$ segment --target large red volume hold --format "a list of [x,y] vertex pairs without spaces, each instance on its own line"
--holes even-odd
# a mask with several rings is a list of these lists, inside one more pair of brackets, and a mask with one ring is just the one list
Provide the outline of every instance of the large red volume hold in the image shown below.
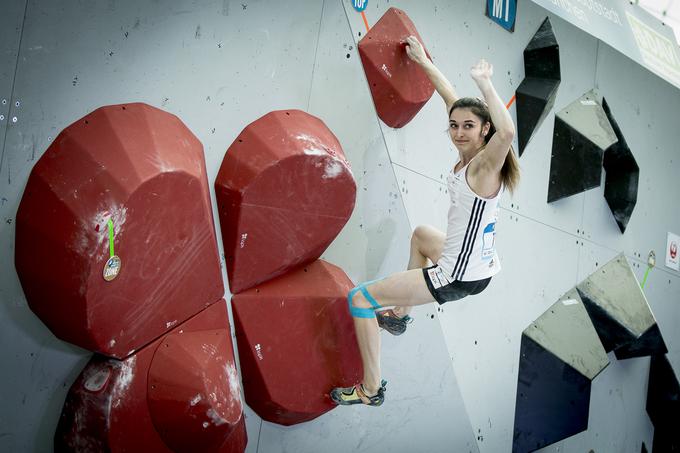
[[176,452],[192,452],[243,453],[247,442],[245,419],[242,409],[239,381],[235,371],[235,362],[225,302],[221,300],[154,342],[122,361],[94,355],[69,390],[55,435],[55,452],[92,451],[163,453]]
[[144,104],[103,106],[64,129],[33,168],[17,213],[15,264],[29,306],[57,337],[87,349],[117,358],[127,356],[222,297],[224,290],[221,275],[202,145],[176,116]]
[[411,34],[423,43],[414,25],[403,10],[391,7],[359,42],[358,48],[376,110],[378,115],[384,123],[393,128],[403,127],[416,115],[433,94],[434,87],[422,69],[406,55],[404,41]]
[[171,333],[163,339],[157,349],[149,370],[148,383],[148,400],[152,419],[157,430],[174,452],[217,451],[239,425],[242,418],[242,407],[239,380],[234,361],[230,332],[227,326],[219,329],[194,332]]
[[349,219],[355,204],[356,186],[348,163],[337,139],[320,119],[298,110],[273,111],[256,120],[244,129],[227,151],[215,182],[215,188],[230,288],[234,294],[282,274],[297,266],[314,261],[323,253]]
[[361,380],[362,368],[353,323],[348,310],[347,294],[353,285],[342,269],[320,260],[232,297],[232,306],[246,403],[264,420],[284,425],[291,425],[311,420],[336,407],[327,394],[333,387],[353,385]]

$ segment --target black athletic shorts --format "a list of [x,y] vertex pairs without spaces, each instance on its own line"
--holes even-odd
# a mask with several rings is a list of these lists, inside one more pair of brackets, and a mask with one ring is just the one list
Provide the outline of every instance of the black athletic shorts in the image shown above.
[[437,274],[442,272],[437,265],[426,268],[423,268],[423,273],[428,289],[436,301],[440,304],[461,299],[467,296],[481,293],[488,285],[491,280],[491,277],[482,280],[472,281],[461,281],[455,280],[447,284],[443,277],[438,277]]

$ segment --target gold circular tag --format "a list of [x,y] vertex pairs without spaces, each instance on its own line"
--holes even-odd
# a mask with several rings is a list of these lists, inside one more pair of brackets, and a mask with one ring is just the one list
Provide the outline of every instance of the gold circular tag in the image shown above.
[[114,255],[108,259],[105,265],[103,272],[103,278],[107,281],[111,281],[115,279],[118,275],[120,271],[121,267],[121,259],[117,256]]

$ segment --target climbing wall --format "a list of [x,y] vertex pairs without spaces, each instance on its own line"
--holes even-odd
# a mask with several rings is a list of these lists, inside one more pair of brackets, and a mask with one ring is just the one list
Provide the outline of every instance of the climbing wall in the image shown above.
[[[513,438],[521,333],[574,286],[622,251],[642,281],[650,249],[656,251],[657,265],[646,280],[645,293],[668,348],[670,364],[680,372],[680,308],[680,273],[662,267],[667,231],[680,233],[680,210],[673,204],[680,187],[674,107],[680,102],[678,90],[564,20],[529,2],[522,2],[513,34],[486,18],[483,3],[475,0],[370,1],[364,18],[345,0],[291,2],[218,0],[162,2],[130,0],[58,3],[41,0],[6,0],[0,7],[0,345],[0,360],[4,370],[0,377],[0,451],[51,451],[67,393],[92,358],[92,353],[57,338],[29,307],[14,265],[17,213],[31,170],[65,127],[101,106],[141,102],[177,116],[203,145],[207,181],[214,183],[226,152],[245,126],[273,110],[297,109],[322,119],[342,146],[356,182],[356,203],[350,219],[320,258],[342,269],[353,283],[381,277],[406,268],[410,231],[421,223],[445,228],[448,197],[444,181],[457,156],[448,138],[443,104],[435,93],[408,123],[396,130],[379,119],[358,50],[358,43],[392,5],[408,14],[434,60],[462,95],[478,95],[467,71],[480,55],[495,63],[495,85],[503,101],[509,101],[525,76],[523,51],[548,16],[559,44],[561,79],[553,105],[525,147],[520,162],[524,175],[517,193],[502,196],[497,244],[503,269],[484,293],[451,305],[417,307],[407,335],[395,338],[383,333],[383,377],[389,381],[385,404],[380,408],[354,407],[333,409],[312,420],[289,427],[261,419],[243,400],[249,452],[383,451],[484,452],[510,451]],[[623,235],[604,199],[605,185],[547,204],[555,114],[594,88],[605,97],[641,170],[637,203]],[[640,452],[643,441],[651,452],[653,429],[645,410],[649,358],[618,360],[610,353],[610,364],[592,382],[588,430],[545,449],[567,452],[600,451]],[[223,283],[228,281],[215,192],[211,186],[210,195]],[[231,293],[227,285],[223,304],[232,322]],[[50,212],[44,212],[44,227],[50,229]]]
[[[439,316],[460,387],[481,452],[509,451],[512,445],[521,333],[571,288],[623,250],[642,282],[650,249],[655,251],[660,264],[659,253],[665,250],[666,231],[678,230],[678,208],[662,205],[671,201],[660,193],[678,193],[679,186],[671,174],[680,172],[678,160],[673,158],[672,107],[680,96],[671,85],[657,78],[567,22],[529,3],[522,3],[513,35],[481,17],[484,7],[475,1],[399,3],[416,24],[427,23],[418,29],[436,64],[451,78],[460,95],[478,95],[466,71],[481,55],[495,64],[495,85],[502,99],[508,102],[525,76],[522,52],[548,16],[559,44],[561,80],[552,108],[521,156],[522,181],[516,195],[502,198],[497,242],[503,269],[483,294],[458,303],[443,306]],[[621,105],[620,110],[611,108],[641,169],[648,166],[648,190],[640,183],[637,206],[623,236],[604,198],[604,171],[600,187],[553,203],[547,202],[555,114],[595,87],[609,102]],[[444,228],[447,201],[444,162],[454,163],[452,147],[447,137],[443,104],[435,96],[405,128],[397,130],[382,126],[411,226],[427,223]],[[591,392],[588,431],[547,447],[545,451],[640,451],[643,441],[651,452],[652,428],[645,409],[649,358],[618,361],[612,356],[611,364],[594,380]],[[669,348],[669,358],[678,370],[680,365],[671,343],[676,334],[670,323],[677,321],[678,273],[657,264],[647,280],[646,294]],[[649,86],[651,91],[639,90],[632,101],[624,87]],[[385,2],[375,2],[377,18],[392,5]],[[362,19],[358,15],[349,16],[354,30],[362,30]],[[658,159],[647,154],[651,148],[665,157]],[[637,149],[630,144],[629,135],[636,135]],[[647,196],[647,208],[640,208],[641,198]],[[638,222],[640,233],[628,232]],[[654,234],[640,234],[649,226]],[[645,144],[653,136],[654,145]],[[656,135],[646,134],[652,128]],[[510,113],[516,117],[514,105]]]

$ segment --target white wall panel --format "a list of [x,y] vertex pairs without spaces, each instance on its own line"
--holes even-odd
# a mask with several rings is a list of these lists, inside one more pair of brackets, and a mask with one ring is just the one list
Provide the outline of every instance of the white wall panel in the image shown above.
[[[432,179],[395,164],[394,169],[400,189],[400,194],[406,208],[410,223],[414,228],[419,225],[430,225],[446,233],[450,198],[446,184]],[[454,162],[451,161],[451,169]],[[445,180],[448,172],[444,176]]]
[[[508,100],[524,76],[522,52],[545,17],[549,15],[560,47],[562,80],[553,109],[540,127],[520,160],[522,180],[516,195],[505,194],[501,201],[502,213],[498,228],[498,246],[504,269],[483,294],[457,304],[445,305],[439,314],[449,350],[454,360],[455,370],[481,452],[509,451],[512,435],[520,333],[526,326],[579,280],[584,268],[603,263],[603,256],[593,261],[594,253],[616,255],[616,248],[600,249],[590,241],[598,242],[588,219],[610,215],[599,206],[585,203],[604,189],[597,189],[550,204],[546,203],[555,113],[594,87],[603,70],[597,41],[566,22],[531,4],[521,4],[514,34],[509,34],[483,16],[483,6],[476,2],[454,2],[408,2],[395,5],[407,12],[416,25],[436,63],[453,82],[461,95],[477,94],[467,74],[469,66],[481,55],[495,64],[495,83],[502,98]],[[447,138],[441,102],[435,95],[414,119],[402,129],[392,129],[380,122],[411,225],[430,223],[445,225],[446,201],[435,196],[455,158],[454,150]],[[604,448],[628,443],[629,437],[620,436],[606,417],[607,410],[618,406],[607,390],[614,387],[625,394],[618,402],[635,408],[623,413],[616,421],[630,433],[638,433],[640,438],[649,439],[650,427],[645,412],[638,412],[647,395],[635,383],[646,382],[646,371],[617,364],[601,382],[592,396],[594,408],[590,434],[578,438],[580,443],[565,442],[557,447],[580,448],[591,444],[597,433],[608,433],[595,444]],[[374,23],[391,4],[387,2],[372,2],[366,14],[370,24]],[[355,37],[365,28],[358,14],[345,4]],[[622,69],[631,63],[617,54]],[[640,449],[639,441],[626,448]]]
[[[406,335],[397,338],[383,332],[382,373],[388,384],[385,403],[381,408],[341,407],[304,425],[285,428],[263,421],[260,439],[260,452],[291,451],[311,452],[378,451],[478,451],[443,339],[443,334],[432,306],[416,308],[413,313],[416,322],[410,326]],[[411,229],[397,180],[400,176],[390,163],[382,132],[378,122],[345,10],[342,2],[325,0],[309,110],[322,118],[338,137],[349,160],[357,183],[356,207],[350,220],[338,237],[324,254],[323,258],[340,265],[356,283],[406,269]],[[453,424],[459,428],[451,430]]]
[[449,351],[454,363],[454,368],[481,452],[509,451],[512,444],[521,332],[576,283],[576,264],[581,246],[573,236],[503,208],[497,226],[497,247],[503,269],[491,282],[488,288],[481,294],[443,305],[440,317]]
[[[680,308],[680,277],[670,270],[664,267],[657,259],[657,266],[650,271],[644,289],[645,295],[651,307],[669,351],[667,355],[678,378],[680,378],[680,345]],[[645,263],[639,263],[637,269],[638,279],[642,281],[646,270]]]
[[[461,435],[460,428],[454,425],[456,418],[452,420],[448,393],[442,393],[439,398],[430,398],[414,400],[392,401],[389,408],[354,407],[345,409],[350,413],[349,417],[336,415],[339,410],[325,416],[325,424],[312,426],[304,425],[287,428],[267,423],[264,424],[260,438],[260,452],[273,453],[296,452],[302,453],[337,452],[377,453],[382,452],[403,453],[421,451],[430,453],[448,453],[453,452],[470,453],[478,451],[473,438],[469,436]],[[449,432],[444,436],[432,432],[431,423],[434,419],[449,423]],[[427,418],[422,417],[413,407],[420,404],[427,405]],[[346,418],[352,419],[352,423],[347,423]]]
[[[625,233],[621,234],[603,196],[604,187],[590,192],[586,196],[583,228],[594,241],[611,248],[624,251],[628,255],[640,254],[645,261],[650,250],[655,250],[662,267],[668,230],[680,235],[680,206],[677,202],[677,196],[680,192],[680,131],[678,127],[678,107],[680,103],[680,91],[658,78],[654,77],[607,46],[600,45],[597,83],[600,92],[606,99],[640,169],[637,203]],[[680,273],[666,269],[679,277]]]
[[597,41],[593,38],[582,33],[576,28],[559,18],[545,13],[541,8],[530,8],[535,5],[527,5],[523,13],[529,13],[531,9],[539,17],[525,27],[533,26],[531,34],[525,42],[517,44],[516,52],[522,52],[544,18],[549,15],[559,47],[561,81],[552,111],[547,116],[525,149],[521,158],[522,180],[512,203],[505,202],[504,206],[529,216],[538,221],[549,224],[573,234],[579,229],[583,208],[584,194],[579,194],[548,204],[547,199],[549,181],[554,123],[554,114],[562,109],[588,91],[594,88]]
[[[469,68],[481,57],[489,58],[493,55],[497,70],[503,74],[507,71],[517,72],[521,67],[521,55],[507,51],[510,46],[507,39],[507,32],[491,26],[490,22],[483,25],[484,38],[472,37],[476,34],[473,25],[480,22],[480,16],[483,12],[483,4],[470,0],[454,2],[438,1],[416,1],[412,0],[393,4],[388,1],[372,1],[365,13],[370,26],[374,25],[389,7],[394,6],[404,10],[415,25],[434,61],[454,85],[460,96],[479,96],[479,92],[469,75]],[[444,183],[451,159],[457,158],[448,135],[448,120],[443,101],[435,92],[430,100],[410,123],[399,129],[393,129],[380,121],[392,162]],[[344,2],[355,37],[360,31],[365,33],[365,25],[349,3]],[[504,81],[498,84],[497,89],[504,100],[509,101],[521,80],[515,76],[515,86]]]
[[[655,251],[657,266],[650,273],[645,288],[647,298],[669,349],[668,357],[676,373],[680,377],[680,336],[677,326],[680,321],[680,273],[664,266],[667,232],[680,232],[680,206],[677,202],[677,196],[680,192],[680,157],[678,153],[680,138],[677,122],[677,109],[680,104],[680,92],[665,81],[653,76],[606,45],[601,45],[598,56],[597,86],[600,92],[606,99],[640,169],[637,203],[625,233],[621,233],[604,198],[604,186],[586,193],[581,233],[587,238],[612,250],[625,253],[636,269],[639,281],[643,280],[649,251]],[[603,183],[607,172],[603,172]]]
[[355,282],[382,277],[403,268],[408,259],[408,245],[411,232],[392,169],[361,64],[355,40],[348,25],[348,17],[340,0],[324,0],[323,5],[323,18],[320,30],[308,112],[321,118],[338,138],[349,161],[357,184],[357,196],[355,209],[348,223],[322,257],[342,267]]
[[[610,363],[592,382],[588,430],[540,451],[559,451],[567,453],[576,453],[590,450],[629,453],[639,453],[643,441],[651,451],[653,430],[646,412],[647,384],[649,369],[649,357],[629,359],[619,361],[613,352],[608,355]],[[581,239],[584,245],[580,249],[578,264],[578,282],[584,280],[600,267],[616,257],[620,253],[598,245],[590,241]],[[645,267],[639,261],[628,258],[636,274],[641,282]]]
[[580,453],[592,451],[597,452],[640,453],[643,441],[647,448],[651,452],[653,428],[645,410],[647,382],[649,363],[649,357],[618,361],[612,352],[609,357],[611,364],[592,382],[588,430],[537,451],[542,452]]
[[442,335],[441,328],[431,305],[414,309],[415,322],[409,326],[407,333],[396,338],[385,332],[382,333],[382,375],[388,382],[385,403],[379,408],[362,406],[340,407],[310,422],[289,428],[263,422],[260,437],[259,452],[315,452],[322,451],[331,453],[354,452],[410,452],[414,451],[441,452],[479,452],[461,397]]

